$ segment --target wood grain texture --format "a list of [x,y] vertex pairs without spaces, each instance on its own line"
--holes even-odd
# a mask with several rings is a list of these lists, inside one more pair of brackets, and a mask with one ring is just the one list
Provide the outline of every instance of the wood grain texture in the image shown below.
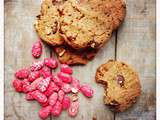
[[116,120],[155,120],[156,112],[156,107],[155,109],[156,101],[156,96],[155,92],[156,80],[155,72],[156,68],[155,59],[156,58],[155,54],[156,49],[155,26],[155,0],[128,0],[127,3],[127,15],[125,21],[123,25],[119,30],[117,36],[117,60],[121,60],[133,66],[136,70],[139,73],[142,86],[142,94],[135,105],[125,112],[117,114],[116,115]]
[[[5,41],[5,80],[6,78],[5,85],[5,120],[26,120],[30,119],[39,120],[38,111],[41,107],[35,102],[27,102],[24,98],[24,94],[19,94],[15,92],[11,85],[11,81],[14,77],[14,72],[19,69],[26,66],[30,65],[33,60],[30,52],[32,43],[38,38],[34,30],[33,25],[35,17],[38,13],[40,8],[40,1],[38,0],[35,1],[31,0],[6,0],[5,3]],[[114,114],[108,110],[108,109],[103,103],[102,97],[103,95],[103,89],[101,86],[97,86],[94,80],[94,77],[96,69],[100,64],[108,59],[114,59],[115,55],[115,36],[114,34],[110,41],[101,49],[97,55],[96,59],[95,59],[86,66],[80,66],[74,67],[75,71],[75,76],[83,83],[87,83],[92,85],[95,89],[95,96],[91,99],[87,99],[82,95],[80,95],[80,111],[78,115],[75,119],[78,120],[84,120],[88,119],[88,120],[93,118],[94,115],[97,119],[106,120],[114,120]],[[63,112],[60,118],[51,118],[53,119],[62,120],[67,118],[67,120],[72,119],[67,114],[67,112]],[[50,52],[49,48],[45,47],[42,58],[47,57],[45,56],[50,56]]]
[[[78,116],[74,118],[76,120],[92,120],[94,116],[98,120],[154,120],[155,118],[155,0],[127,0],[127,15],[125,20],[123,24],[118,31],[116,35],[114,34],[110,41],[100,50],[94,60],[89,63],[85,66],[77,66],[73,67],[74,71],[74,76],[80,80],[82,84],[86,83],[91,85],[94,89],[95,93],[93,98],[89,99],[85,98],[83,95],[79,94],[80,108]],[[39,13],[41,0],[5,0],[5,120],[40,120],[38,115],[38,111],[41,107],[35,102],[27,102],[24,98],[24,94],[19,94],[15,92],[11,85],[11,81],[14,77],[14,72],[19,69],[26,66],[30,65],[33,60],[31,53],[31,46],[33,42],[37,40],[37,36],[33,27],[35,16]],[[95,84],[95,74],[97,67],[104,63],[110,59],[115,59],[115,56],[117,60],[121,60],[133,66],[137,71],[140,75],[142,86],[143,91],[141,96],[138,101],[135,105],[125,112],[117,114],[112,113],[103,103],[103,86]],[[48,120],[69,120],[73,119],[69,117],[66,111],[58,118],[48,118]],[[42,59],[51,55],[50,53],[51,49],[46,45],[44,45],[44,49]]]
[[[24,97],[25,97],[24,94],[20,94],[16,93],[11,84],[11,80],[15,79],[14,78],[14,74],[16,70],[26,67],[30,65],[34,59],[32,58],[31,51],[31,47],[33,43],[37,40],[37,36],[34,30],[33,25],[35,18],[35,16],[39,13],[40,5],[40,1],[38,0],[7,0],[5,3],[5,120],[40,120],[40,119],[38,115],[38,111],[41,107],[35,102],[30,102],[26,101]],[[45,57],[50,56],[48,47],[44,44],[43,54],[41,57],[41,59]]]
[[[94,97],[89,99],[90,98],[87,98],[81,94],[79,94],[79,97],[80,107],[78,115],[73,119],[76,120],[92,120],[94,116],[98,120],[114,120],[114,113],[111,112],[103,103],[103,96],[104,90],[102,86],[96,84],[95,79],[95,73],[97,68],[100,64],[105,62],[109,59],[114,59],[115,57],[115,35],[114,33],[110,41],[100,50],[95,58],[96,59],[94,59],[86,65],[84,66],[74,66],[73,68],[74,72],[73,76],[79,79],[82,85],[83,84],[88,84],[92,86],[94,90]],[[66,111],[64,112],[63,112],[59,118],[52,117],[52,120],[61,120],[68,119],[66,120],[71,120],[74,118],[69,117]]]

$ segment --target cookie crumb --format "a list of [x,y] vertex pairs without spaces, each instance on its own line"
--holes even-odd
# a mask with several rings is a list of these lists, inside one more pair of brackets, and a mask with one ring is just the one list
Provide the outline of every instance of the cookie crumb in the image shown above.
[[62,49],[64,50],[60,52],[59,55],[61,57],[64,55],[65,51],[65,49]]

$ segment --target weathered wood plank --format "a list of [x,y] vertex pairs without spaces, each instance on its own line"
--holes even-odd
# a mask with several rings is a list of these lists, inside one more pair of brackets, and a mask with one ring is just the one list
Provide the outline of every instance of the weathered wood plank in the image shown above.
[[[135,68],[140,74],[143,92],[143,93],[138,102],[134,107],[123,113],[117,114],[116,119],[120,120],[129,119],[146,119],[150,120],[154,119],[155,115],[155,49],[155,33],[154,28],[155,20],[154,22],[155,16],[154,15],[155,1],[153,0],[143,1],[145,0],[137,1],[129,0],[127,2],[128,10],[127,17],[124,24],[118,32],[117,51],[117,59],[125,61],[135,67]],[[18,120],[16,119],[25,120],[32,119],[36,120],[40,119],[37,113],[40,106],[37,104],[32,102],[28,103],[23,99],[24,95],[15,93],[11,86],[10,82],[13,77],[14,71],[25,66],[29,65],[33,59],[31,59],[30,49],[32,44],[37,38],[37,37],[33,28],[33,24],[35,17],[38,13],[40,8],[40,0],[5,0],[5,66],[5,118],[8,120]],[[80,66],[74,67],[75,74],[74,75],[81,80],[82,83],[88,83],[92,85],[95,90],[95,94],[93,98],[88,100],[84,96],[80,95],[80,110],[78,116],[74,119],[88,120],[92,119],[94,115],[98,120],[113,120],[114,118],[113,113],[109,111],[107,107],[103,103],[103,88],[95,83],[94,80],[96,69],[99,65],[107,61],[108,59],[113,58],[114,60],[115,52],[115,36],[113,36],[111,41],[102,48],[99,52],[95,59],[86,66]],[[63,112],[60,118],[51,118],[54,119],[60,120],[64,119],[71,119],[67,114],[67,112]],[[45,47],[44,53],[46,53],[41,57],[49,56],[49,50]]]
[[[111,40],[101,49],[97,55],[94,60],[87,65],[83,67],[79,67],[75,68],[76,73],[75,76],[80,79],[82,84],[86,84],[85,83],[89,84],[94,88],[95,92],[94,97],[90,100],[86,99],[83,95],[83,97],[80,97],[80,111],[81,111],[79,115],[80,116],[86,116],[81,120],[92,120],[94,116],[98,120],[112,120],[114,119],[114,115],[103,103],[103,95],[104,91],[103,87],[98,84],[96,84],[95,80],[95,76],[96,70],[101,64],[105,62],[109,59],[114,59],[115,57],[115,34],[113,34],[113,36]],[[80,120],[80,117],[76,119],[76,120]]]
[[[16,70],[26,66],[30,65],[33,59],[31,55],[30,50],[32,44],[37,38],[37,37],[33,28],[33,24],[35,17],[38,13],[40,8],[40,1],[26,0],[23,1],[19,0],[5,0],[5,28],[6,32],[5,37],[5,120],[26,120],[30,119],[39,120],[38,114],[38,110],[40,106],[34,102],[28,102],[24,99],[24,95],[16,93],[11,86],[11,81],[14,76],[13,75]],[[88,100],[84,96],[80,95],[80,111],[78,115],[75,119],[79,120],[80,119],[91,119],[95,116],[97,119],[106,120],[113,120],[113,113],[111,113],[103,103],[102,97],[103,95],[103,88],[96,85],[94,81],[94,77],[96,69],[99,65],[107,60],[107,59],[112,58],[114,59],[115,49],[115,36],[113,36],[109,43],[104,46],[100,51],[95,59],[86,66],[82,66],[74,67],[75,71],[75,76],[80,79],[82,83],[90,83],[95,89],[95,95],[93,99]],[[67,112],[63,112],[62,116],[56,119],[71,119],[67,114]],[[45,46],[44,54],[41,58],[49,56],[49,50]]]
[[140,76],[142,87],[142,94],[139,99],[137,103],[131,108],[125,112],[117,114],[116,115],[116,120],[153,120],[155,119],[156,111],[155,104],[156,104],[155,100],[156,96],[155,91],[156,82],[155,73],[155,65],[156,67],[155,60],[155,45],[156,41],[155,36],[155,0],[128,0],[127,3],[127,15],[124,23],[123,26],[119,29],[117,37],[117,59],[120,60],[124,61],[129,64],[130,64],[136,69]]
[[[100,84],[96,84],[95,79],[95,74],[97,67],[103,63],[104,63],[109,59],[114,59],[115,57],[115,35],[114,33],[110,41],[99,51],[97,55],[93,61],[89,62],[87,65],[83,66],[73,66],[74,74],[72,75],[80,80],[81,84],[88,84],[92,86],[95,92],[94,97],[89,99],[84,96],[81,94],[79,94],[79,97],[80,107],[78,115],[73,119],[76,120],[92,120],[94,116],[98,120],[114,120],[114,114],[104,105],[103,100],[103,95],[104,91],[102,86]],[[66,111],[62,113],[62,115],[58,118],[52,117],[52,120],[61,120],[68,119],[66,120],[71,120],[74,118],[69,117]]]
[[[11,81],[14,77],[14,72],[17,70],[30,65],[32,63],[33,59],[31,53],[31,49],[32,43],[36,41],[37,40],[37,36],[34,30],[33,25],[35,18],[35,16],[39,13],[40,5],[40,1],[38,0],[6,0],[5,3],[5,119],[8,120],[40,120],[39,116],[38,115],[38,111],[41,107],[35,102],[29,102],[24,99],[24,94],[20,94],[15,92],[15,91],[11,85]],[[50,56],[49,51],[45,44],[43,51],[43,56],[42,54],[41,59],[47,56]]]

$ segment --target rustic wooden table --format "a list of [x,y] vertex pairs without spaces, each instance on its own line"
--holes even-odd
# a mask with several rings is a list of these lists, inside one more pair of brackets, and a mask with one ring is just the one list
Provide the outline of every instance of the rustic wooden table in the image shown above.
[[[98,120],[155,120],[156,112],[155,87],[156,89],[155,68],[156,70],[155,55],[155,46],[156,42],[155,35],[155,8],[156,0],[127,0],[127,15],[125,20],[123,24],[113,35],[111,39],[99,52],[94,60],[85,66],[78,66],[74,67],[75,75],[82,83],[87,83],[92,85],[95,90],[94,98],[90,99],[87,99],[80,94],[80,108],[78,116],[73,119],[78,120],[92,120],[94,116]],[[19,69],[26,66],[30,65],[33,60],[31,53],[31,47],[33,42],[37,40],[37,36],[33,27],[35,16],[39,13],[41,0],[5,0],[5,120],[41,120],[38,116],[38,109],[41,107],[35,102],[29,102],[24,99],[24,94],[17,94],[14,90],[11,85],[11,81],[14,77],[14,72]],[[109,110],[103,103],[103,90],[102,86],[96,84],[94,80],[96,69],[99,65],[105,62],[110,59],[115,59],[124,61],[129,64],[133,66],[138,72],[140,76],[142,87],[142,94],[135,105],[126,111],[122,113],[114,113]],[[71,120],[72,118],[68,117],[67,113],[63,112],[59,118],[50,117],[46,120]],[[46,45],[44,45],[44,48],[42,59],[51,55],[52,50]]]

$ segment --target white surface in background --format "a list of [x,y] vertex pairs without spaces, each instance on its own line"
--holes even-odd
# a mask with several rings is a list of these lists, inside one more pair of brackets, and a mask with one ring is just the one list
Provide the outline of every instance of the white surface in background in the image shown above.
[[3,120],[4,118],[4,4],[3,0],[0,0],[0,120]]
[[[4,118],[4,4],[3,0],[0,0],[0,120],[3,120]],[[157,80],[156,78],[157,82],[156,86],[157,94],[156,92],[157,96],[157,116],[156,114],[157,120],[160,120],[160,91],[159,93],[160,89],[160,0],[157,0],[157,16],[156,14],[157,18],[157,46],[156,44],[157,48],[157,60],[156,58],[157,62]]]
[[157,0],[157,8],[156,6],[157,10],[156,8],[157,14],[156,12],[157,20],[157,24],[156,22],[157,30],[157,40],[156,38],[157,42],[157,45],[156,43],[157,49],[157,53],[156,54],[157,60],[156,58],[157,62],[156,60],[157,64],[157,68],[155,69],[157,69],[157,73],[155,74],[157,74],[156,79],[157,80],[156,83],[156,91],[157,105],[157,110],[156,108],[157,112],[157,115],[156,113],[157,120],[160,120],[160,0]]

